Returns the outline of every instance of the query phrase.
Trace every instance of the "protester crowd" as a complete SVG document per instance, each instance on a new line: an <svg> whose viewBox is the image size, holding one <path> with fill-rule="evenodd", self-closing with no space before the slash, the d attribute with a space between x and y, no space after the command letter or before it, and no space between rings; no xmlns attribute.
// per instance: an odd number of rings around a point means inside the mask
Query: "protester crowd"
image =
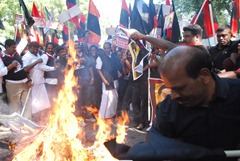
<svg viewBox="0 0 240 161"><path fill-rule="evenodd" d="M147 59L144 59L143 66L143 75L137 80L133 81L132 62L131 51L114 46L109 42L105 42L102 48L96 45L90 45L86 42L90 33L86 32L84 42L75 41L76 58L74 66L75 70L74 74L77 78L78 84L74 90L77 97L75 112L75 115L84 117L85 121L96 122L94 116L88 111L86 107L91 107L99 109L99 117L107 119L120 115L123 110L127 111L132 110L133 116L133 127L142 130L152 124L148 120L148 71L150 71L150 77L160 78L158 67L163 57L170 51L178 46L194 46L209 53L213 62L215 73L222 77L238 78L240 65L238 43L238 41L232 41L230 27L226 25L220 26L216 31L218 43L217 45L208 49L201 43L202 31L201 27L197 25L188 25L183 28L183 44L176 44L167 40L154 38L136 31L129 37L135 40L142 40L151 44L152 48L152 52ZM67 60L69 57L68 48L68 44L56 45L53 43L47 43L44 47L36 42L29 42L27 46L27 52L21 53L16 52L17 43L14 40L6 39L4 46L6 50L2 52L0 64L1 71L0 72L3 87L2 96L6 94L8 109L1 110L1 114L11 114L15 112L20 114L25 117L38 123L46 119L53 109L57 94L64 82L64 73L67 68ZM80 126L86 126L86 122L82 121ZM44 51L39 49L43 47Z"/></svg>

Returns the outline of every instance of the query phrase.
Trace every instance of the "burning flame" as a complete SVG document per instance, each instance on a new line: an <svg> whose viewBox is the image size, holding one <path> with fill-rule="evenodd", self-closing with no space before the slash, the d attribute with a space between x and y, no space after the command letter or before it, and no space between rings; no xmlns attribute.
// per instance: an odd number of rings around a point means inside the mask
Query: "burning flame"
<svg viewBox="0 0 240 161"><path fill-rule="evenodd" d="M95 109L88 108L95 116L97 120L97 125L95 123L95 128L96 130L98 124L98 129L95 141L93 145L89 147L84 144L85 133L84 128L80 128L78 120L74 114L76 97L74 94L73 89L77 84L74 75L74 67L70 65L74 64L74 58L76 57L74 47L74 42L69 42L69 52L72 56L68 59L68 63L71 67L65 74L65 81L64 85L61 90L58 94L57 102L54 108L54 111L50 118L47 126L45 130L41 132L33 142L22 150L14 157L13 161L105 161L118 160L111 156L111 155L104 145L104 143L111 138L116 137L111 132L112 120L105 120L97 117L99 112ZM127 114L123 113L123 118L116 118L119 122L120 128L116 130L119 135L117 138L118 143L123 143L126 133L126 129L124 125L130 121Z"/></svg>

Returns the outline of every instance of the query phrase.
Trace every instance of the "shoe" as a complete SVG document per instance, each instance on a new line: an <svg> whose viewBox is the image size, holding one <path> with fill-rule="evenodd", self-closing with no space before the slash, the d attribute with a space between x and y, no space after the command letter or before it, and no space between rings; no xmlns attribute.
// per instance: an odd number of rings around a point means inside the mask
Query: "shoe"
<svg viewBox="0 0 240 161"><path fill-rule="evenodd" d="M88 118L90 119L85 119L86 121L94 123L96 122L96 119L94 118Z"/></svg>
<svg viewBox="0 0 240 161"><path fill-rule="evenodd" d="M82 127L85 127L87 124L83 121L82 121L78 124Z"/></svg>
<svg viewBox="0 0 240 161"><path fill-rule="evenodd" d="M138 127L139 125L139 123L135 122L133 123L133 127Z"/></svg>
<svg viewBox="0 0 240 161"><path fill-rule="evenodd" d="M136 129L141 130L145 129L144 128L144 126L141 122L136 128Z"/></svg>

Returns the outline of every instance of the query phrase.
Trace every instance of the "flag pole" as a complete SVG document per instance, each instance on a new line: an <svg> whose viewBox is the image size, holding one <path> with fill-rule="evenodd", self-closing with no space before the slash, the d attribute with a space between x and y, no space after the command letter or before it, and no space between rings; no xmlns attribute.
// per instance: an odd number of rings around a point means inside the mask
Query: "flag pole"
<svg viewBox="0 0 240 161"><path fill-rule="evenodd" d="M14 41L16 41L17 33L18 28L18 24L16 24L14 37Z"/></svg>
<svg viewBox="0 0 240 161"><path fill-rule="evenodd" d="M197 16L194 21L193 24L196 24L197 19L199 18L200 14L202 11L204 6L207 1L208 0L205 0L202 5L197 15Z"/></svg>
<svg viewBox="0 0 240 161"><path fill-rule="evenodd" d="M217 44L216 35L215 37L214 23L213 17L212 6L210 2L208 8L209 7L210 16L211 22L212 34L213 32L214 45ZM209 0L210 1L211 3L211 0Z"/></svg>
<svg viewBox="0 0 240 161"><path fill-rule="evenodd" d="M70 42L70 22L68 20L68 39Z"/></svg>

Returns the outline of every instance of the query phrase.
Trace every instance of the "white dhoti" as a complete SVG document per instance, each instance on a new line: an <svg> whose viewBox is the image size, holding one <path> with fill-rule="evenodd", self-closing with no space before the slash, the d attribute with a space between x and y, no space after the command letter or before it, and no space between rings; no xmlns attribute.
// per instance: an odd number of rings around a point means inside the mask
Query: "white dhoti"
<svg viewBox="0 0 240 161"><path fill-rule="evenodd" d="M47 91L44 84L34 84L32 87L31 91L32 101L32 105L31 103L32 108L32 112L33 114L39 112L43 110L51 107L50 102L49 100Z"/></svg>
<svg viewBox="0 0 240 161"><path fill-rule="evenodd" d="M102 89L102 97L99 113L100 118L110 118L116 115L118 101L118 97L117 88L109 90L106 90L106 87L104 83L103 82ZM114 81L114 86L117 87L117 85L118 81Z"/></svg>

